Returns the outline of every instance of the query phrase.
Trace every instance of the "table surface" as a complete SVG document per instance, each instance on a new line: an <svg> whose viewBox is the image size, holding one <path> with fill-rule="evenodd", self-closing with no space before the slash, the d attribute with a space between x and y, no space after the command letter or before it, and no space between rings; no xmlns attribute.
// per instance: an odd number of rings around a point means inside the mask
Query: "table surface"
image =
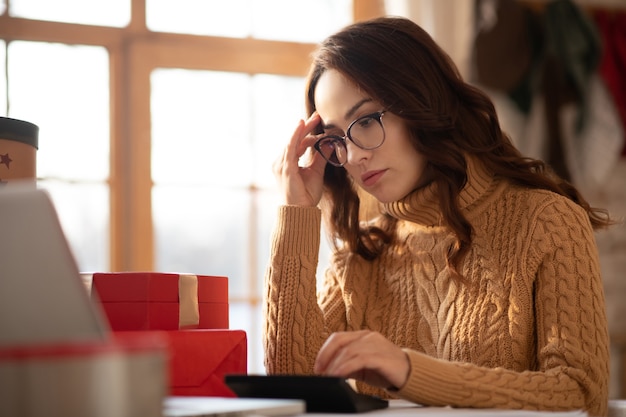
<svg viewBox="0 0 626 417"><path fill-rule="evenodd" d="M389 408L356 414L336 413L302 413L306 404L302 400L242 398L194 397L174 397L166 398L164 405L164 416L169 417L199 417L203 416L220 417L261 417L265 416L284 417L346 417L350 415L368 417L421 417L425 416L448 417L462 416L467 417L493 416L516 417L587 417L587 413L583 411L557 412L548 412L517 410L457 408L447 407L430 407L422 406L403 400L389 400Z"/></svg>
<svg viewBox="0 0 626 417"><path fill-rule="evenodd" d="M485 409L475 409L444 407L426 407L402 400L390 400L390 405L388 409L377 410L365 413L363 415L372 416L415 417L429 416L444 417L466 416L473 417L487 416L522 417L579 417L588 416L588 414L582 410L565 412L552 412L517 410ZM346 414L308 413L301 416L336 417L346 417Z"/></svg>

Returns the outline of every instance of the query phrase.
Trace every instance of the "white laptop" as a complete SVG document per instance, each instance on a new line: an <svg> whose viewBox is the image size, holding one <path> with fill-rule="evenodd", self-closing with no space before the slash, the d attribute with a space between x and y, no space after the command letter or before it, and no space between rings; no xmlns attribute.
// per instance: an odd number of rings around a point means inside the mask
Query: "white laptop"
<svg viewBox="0 0 626 417"><path fill-rule="evenodd" d="M190 417L209 416L213 417L253 415L272 416L288 416L301 414L305 413L306 409L305 402L301 400L283 399L241 398L197 397L179 397L166 397L163 412L165 417Z"/></svg>
<svg viewBox="0 0 626 417"><path fill-rule="evenodd" d="M47 192L30 185L6 185L0 187L0 301L0 346L48 343L76 340L95 340L108 338L108 324L94 307L83 284L75 261L63 233L55 210Z"/></svg>
<svg viewBox="0 0 626 417"><path fill-rule="evenodd" d="M78 340L106 340L110 335L110 330L102 311L92 302L81 278L77 264L64 234L55 209L48 192L31 185L0 186L0 348L19 345L30 345ZM201 397L169 397L164 400L163 415L167 417L230 416L258 415L275 416L293 415L305 412L305 401L295 400Z"/></svg>

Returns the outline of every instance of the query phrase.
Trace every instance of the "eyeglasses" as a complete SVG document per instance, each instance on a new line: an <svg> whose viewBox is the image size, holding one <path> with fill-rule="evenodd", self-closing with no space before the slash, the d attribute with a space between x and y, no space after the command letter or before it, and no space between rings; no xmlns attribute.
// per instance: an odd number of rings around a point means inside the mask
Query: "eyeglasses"
<svg viewBox="0 0 626 417"><path fill-rule="evenodd" d="M314 144L314 148L323 156L326 161L335 166L342 167L347 161L347 145L346 138L348 139L358 147L365 150L372 150L381 146L385 139L385 133L382 121L382 117L386 111L381 111L360 117L352 122L347 129L345 136L333 135L327 135L322 137Z"/></svg>

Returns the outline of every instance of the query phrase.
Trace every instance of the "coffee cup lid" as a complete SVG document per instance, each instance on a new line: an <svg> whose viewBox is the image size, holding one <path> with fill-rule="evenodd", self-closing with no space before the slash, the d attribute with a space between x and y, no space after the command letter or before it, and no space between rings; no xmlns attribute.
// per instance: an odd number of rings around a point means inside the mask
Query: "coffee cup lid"
<svg viewBox="0 0 626 417"><path fill-rule="evenodd" d="M0 117L0 139L6 139L21 142L32 146L38 149L38 135L39 127L32 123L26 121L4 117Z"/></svg>

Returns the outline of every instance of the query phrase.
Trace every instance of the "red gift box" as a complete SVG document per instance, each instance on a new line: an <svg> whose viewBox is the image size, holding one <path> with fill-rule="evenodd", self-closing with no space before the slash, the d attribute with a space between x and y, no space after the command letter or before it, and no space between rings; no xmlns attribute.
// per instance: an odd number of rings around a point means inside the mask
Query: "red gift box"
<svg viewBox="0 0 626 417"><path fill-rule="evenodd" d="M117 273L94 273L92 277L92 293L98 294L94 297L100 302L112 329L117 331L140 330L215 329L229 329L228 294L228 277L149 272L119 272Z"/></svg>
<svg viewBox="0 0 626 417"><path fill-rule="evenodd" d="M182 330L165 332L169 340L170 352L169 370L170 378L170 395L193 396L210 396L233 397L236 395L224 384L224 375L229 374L247 374L247 340L245 330Z"/></svg>

